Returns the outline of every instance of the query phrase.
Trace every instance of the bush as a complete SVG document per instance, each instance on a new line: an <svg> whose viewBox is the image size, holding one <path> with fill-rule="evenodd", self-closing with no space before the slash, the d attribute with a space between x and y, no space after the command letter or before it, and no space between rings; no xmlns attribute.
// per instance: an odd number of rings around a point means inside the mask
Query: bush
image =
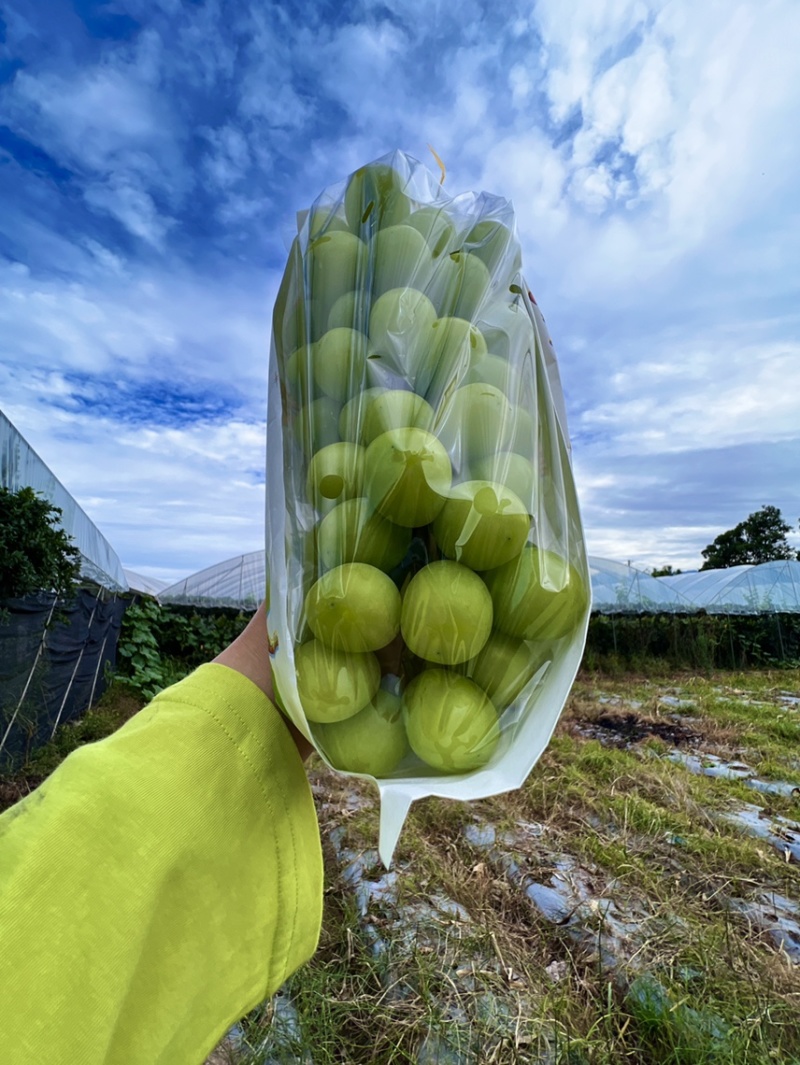
<svg viewBox="0 0 800 1065"><path fill-rule="evenodd" d="M192 609L162 606L153 600L145 600L129 607L123 618L118 646L118 675L123 682L146 698L151 699L161 690L185 676L198 666L213 659L245 628L249 618L241 612L230 611L202 612Z"/></svg>
<svg viewBox="0 0 800 1065"><path fill-rule="evenodd" d="M777 667L796 668L800 663L800 614L710 615L700 612L692 615L661 614L657 615L593 615L590 621L583 664L589 670L597 669L614 674L631 670L640 671L656 666L699 670Z"/></svg>
<svg viewBox="0 0 800 1065"><path fill-rule="evenodd" d="M71 592L80 570L80 555L67 533L59 524L63 512L26 486L15 492L0 486L0 601L12 598L21 598L38 591L54 592L61 597Z"/></svg>

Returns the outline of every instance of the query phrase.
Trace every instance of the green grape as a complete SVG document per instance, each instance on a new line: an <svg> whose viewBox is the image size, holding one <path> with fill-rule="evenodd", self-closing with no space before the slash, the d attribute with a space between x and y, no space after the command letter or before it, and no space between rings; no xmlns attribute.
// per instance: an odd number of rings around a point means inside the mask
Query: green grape
<svg viewBox="0 0 800 1065"><path fill-rule="evenodd" d="M365 333L368 315L369 301L362 291L350 291L339 297L332 306L327 321L327 331L337 328L351 328Z"/></svg>
<svg viewBox="0 0 800 1065"><path fill-rule="evenodd" d="M347 327L340 327L327 331L317 343L314 358L314 374L317 385L325 394L336 400L343 402L356 391L360 391L365 370L368 353L368 338L363 334Z"/></svg>
<svg viewBox="0 0 800 1065"><path fill-rule="evenodd" d="M452 480L452 471L449 458L443 446L431 433L418 428L388 430L369 444L366 455L366 493L374 507L389 520L408 528L420 527L432 521L443 505Z"/></svg>
<svg viewBox="0 0 800 1065"><path fill-rule="evenodd" d="M418 230L426 240L431 250L433 257L437 258L454 244L456 237L456 228L444 209L433 206L423 206L411 214L407 220L407 224Z"/></svg>
<svg viewBox="0 0 800 1065"><path fill-rule="evenodd" d="M433 411L427 402L414 392L402 390L388 390L372 399L364 415L363 435L365 444L369 444L377 437L390 430L416 427L428 430L433 420Z"/></svg>
<svg viewBox="0 0 800 1065"><path fill-rule="evenodd" d="M332 308L339 297L362 286L366 275L367 263L367 246L351 232L330 231L310 242L306 257L306 276L308 280L308 289L317 306L316 315L320 322L327 322Z"/></svg>
<svg viewBox="0 0 800 1065"><path fill-rule="evenodd" d="M285 365L285 379L288 387L298 403L304 404L316 397L317 391L314 379L314 362L316 350L316 345L312 343L300 347L291 354Z"/></svg>
<svg viewBox="0 0 800 1065"><path fill-rule="evenodd" d="M524 503L512 492L502 485L484 480L472 480L452 487L444 506L435 519L433 529L436 542L445 555L477 571L489 570L508 562L522 551L530 529L530 517Z"/></svg>
<svg viewBox="0 0 800 1065"><path fill-rule="evenodd" d="M408 287L424 291L433 271L433 262L430 250L423 236L413 227L403 224L386 227L376 233L373 241L374 255L372 290L375 298L399 287Z"/></svg>
<svg viewBox="0 0 800 1065"><path fill-rule="evenodd" d="M404 287L387 291L376 300L371 309L369 321L369 336L371 349L379 358L380 363L404 377L410 385L415 386L418 377L417 366L420 361L424 367L426 354L431 344L431 331L436 321L436 313L430 300L421 292L413 288Z"/></svg>
<svg viewBox="0 0 800 1065"><path fill-rule="evenodd" d="M534 514L535 480L533 465L528 459L517 453L506 451L490 455L476 461L471 467L476 478L496 482L505 486L521 499L530 514Z"/></svg>
<svg viewBox="0 0 800 1065"><path fill-rule="evenodd" d="M307 476L307 494L310 501L317 507L333 501L339 502L360 495L363 488L365 469L365 448L348 442L341 442L328 445L316 453L309 464Z"/></svg>
<svg viewBox="0 0 800 1065"><path fill-rule="evenodd" d="M456 390L437 412L433 430L454 459L455 465L462 466L496 452L506 450L512 431L512 408L505 396L493 386L482 384L468 384Z"/></svg>
<svg viewBox="0 0 800 1065"><path fill-rule="evenodd" d="M278 354L283 355L294 351L308 341L305 325L303 297L304 293L303 260L299 240L295 239L292 244L276 298L272 317L273 333Z"/></svg>
<svg viewBox="0 0 800 1065"><path fill-rule="evenodd" d="M504 634L526 640L555 640L568 635L575 631L589 601L587 590L583 580L573 565L552 552L530 545L516 558L502 566L487 573L484 579L492 597L496 628Z"/></svg>
<svg viewBox="0 0 800 1065"><path fill-rule="evenodd" d="M403 560L410 546L411 531L389 521L372 508L366 497L348 499L331 510L321 521L318 530L317 541L320 559L325 569L332 569L344 563L359 562L387 571L391 570Z"/></svg>
<svg viewBox="0 0 800 1065"><path fill-rule="evenodd" d="M470 254L482 260L490 273L494 276L502 276L506 285L521 268L521 251L519 245L512 232L503 223L487 219L476 223L469 232L464 243Z"/></svg>
<svg viewBox="0 0 800 1065"><path fill-rule="evenodd" d="M314 736L335 768L343 771L367 774L377 778L387 777L408 752L408 744L403 717L401 698L381 688L370 702L355 715L337 723L318 725L314 728Z"/></svg>
<svg viewBox="0 0 800 1065"><path fill-rule="evenodd" d="M363 227L368 231L401 223L409 216L411 204L408 196L404 193L405 179L394 169L383 164L360 167L350 178L345 195L345 212L348 223L354 232L360 232Z"/></svg>
<svg viewBox="0 0 800 1065"><path fill-rule="evenodd" d="M496 749L500 734L496 710L491 701L479 687L471 681L448 670L431 669L420 673L408 686L403 697L407 735L411 748L427 765L446 773L467 772L485 766Z"/></svg>
<svg viewBox="0 0 800 1065"><path fill-rule="evenodd" d="M492 605L491 598L481 578L465 566L452 561L436 561L422 568L409 583L402 599L401 630L404 641L412 652L425 660L442 665L453 665L467 661L478 653L488 638L492 627Z"/></svg>
<svg viewBox="0 0 800 1065"><path fill-rule="evenodd" d="M415 373L409 379L415 390L433 404L464 377L474 363L487 354L486 344L481 332L466 319L453 317L437 318L432 325L433 338L420 343L416 348Z"/></svg>
<svg viewBox="0 0 800 1065"><path fill-rule="evenodd" d="M375 696L380 684L380 666L374 654L355 654L334 650L315 639L301 645L295 652L295 665L299 698L307 719L312 722L331 722L343 720L356 714Z"/></svg>
<svg viewBox="0 0 800 1065"><path fill-rule="evenodd" d="M364 421L368 405L372 400L386 390L381 387L372 387L365 390L356 395L343 406L339 419L339 433L342 439L361 444L365 443L364 436Z"/></svg>
<svg viewBox="0 0 800 1065"><path fill-rule="evenodd" d="M487 354L475 362L471 367L465 379L465 383L483 383L488 384L496 388L513 401L516 395L518 374L512 364L506 359L497 355Z"/></svg>
<svg viewBox="0 0 800 1065"><path fill-rule="evenodd" d="M354 652L374 651L384 647L394 639L399 630L400 608L400 594L391 579L378 568L361 563L347 563L339 566L325 573L311 588L305 600L305 614L309 625L316 638L335 649Z"/></svg>
<svg viewBox="0 0 800 1065"><path fill-rule="evenodd" d="M473 319L489 295L491 284L491 277L485 265L478 257L459 250L440 257L436 262L436 268L431 281L426 290L440 317L447 316L466 319Z"/></svg>
<svg viewBox="0 0 800 1065"><path fill-rule="evenodd" d="M325 233L336 231L351 232L350 228L345 218L339 214L337 205L319 205L311 208L309 215L309 239L313 240Z"/></svg>
<svg viewBox="0 0 800 1065"><path fill-rule="evenodd" d="M473 661L466 663L465 674L486 693L499 712L511 705L528 682L552 655L549 645L542 643L534 644L511 638L495 632L491 634L483 648Z"/></svg>

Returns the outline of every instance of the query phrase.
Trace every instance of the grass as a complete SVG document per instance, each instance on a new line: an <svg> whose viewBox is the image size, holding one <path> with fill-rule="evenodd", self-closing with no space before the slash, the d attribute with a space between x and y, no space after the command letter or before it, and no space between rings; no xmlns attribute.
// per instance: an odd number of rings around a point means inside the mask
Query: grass
<svg viewBox="0 0 800 1065"><path fill-rule="evenodd" d="M767 842L748 835L720 816L746 803L800 821L797 798L759 794L741 781L695 775L666 757L674 749L745 762L763 779L800 783L800 713L779 700L780 691L800 692L800 671L707 674L580 675L551 744L521 790L471 804L429 799L412 807L390 878L375 859L378 811L375 794L312 763L326 860L325 915L319 950L276 997L243 1020L241 1045L222 1044L211 1059L215 1065L262 1065L269 1063L522 1063L546 1061L556 1065L800 1065L800 966L791 963L765 928L745 918L735 905L775 893L800 903L800 871ZM129 695L113 687L96 710L62 732L14 778L0 780L0 797L35 785L74 747L111 732L139 706ZM566 861L580 899L561 924L548 919L526 896L527 884L553 885L558 861ZM380 887L363 913L343 865L364 857L363 881ZM479 822L508 835L492 848L467 841L466 829ZM665 704L665 694L689 705Z"/></svg>
<svg viewBox="0 0 800 1065"><path fill-rule="evenodd" d="M621 1062L661 1065L761 1065L800 1062L800 973L768 936L732 909L730 902L774 891L800 902L799 870L765 842L752 838L717 816L747 801L788 817L800 817L797 799L759 795L740 781L696 776L664 757L673 747L666 727L656 736L646 726L678 726L677 742L694 751L747 762L762 778L800 781L800 745L796 724L776 697L779 690L800 691L800 672L616 677L582 675L551 744L521 791L468 805L429 798L413 807L396 858L401 903L393 915L376 903L360 916L331 850L323 937L318 954L289 984L301 1034L292 1051L311 1050L314 1063L444 1061L553 1062L557 1065L610 1065ZM591 888L597 912L559 926L547 920L524 896L525 877L548 884L554 854L568 854ZM346 816L341 796L354 789L318 768L314 772L330 797L321 817L323 836L344 824L347 844L355 853L375 847L378 808L369 790L363 808ZM410 943L396 932L395 915L439 894L462 905L470 920L444 945L430 949L428 928L419 929ZM463 829L477 817L507 831L522 823L541 825L538 841L513 853L525 875L514 881L493 854L467 844ZM633 713L641 740L616 740L612 732L601 742L583 733L598 718ZM630 925L628 940L613 937L601 908L610 902ZM371 931L377 923L390 944L378 961L371 952ZM252 1040L269 1042L269 1019L262 1014ZM611 967L601 963L605 934L618 956ZM692 706L665 706L660 697L669 690ZM244 1059L253 1065L272 1059L264 1049ZM506 1003L493 1017L486 1002ZM600 704L600 690L613 701Z"/></svg>

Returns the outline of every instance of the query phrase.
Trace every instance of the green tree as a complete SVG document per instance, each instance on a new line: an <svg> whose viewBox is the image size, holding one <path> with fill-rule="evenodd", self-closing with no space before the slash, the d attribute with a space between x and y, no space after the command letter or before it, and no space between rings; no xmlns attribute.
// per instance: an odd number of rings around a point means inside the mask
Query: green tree
<svg viewBox="0 0 800 1065"><path fill-rule="evenodd" d="M80 567L80 556L70 537L60 525L62 510L39 496L31 487L24 487L15 492L0 486L0 600L27 595L40 590L51 591L63 596L70 591L78 575Z"/></svg>
<svg viewBox="0 0 800 1065"><path fill-rule="evenodd" d="M674 569L670 563L660 568L655 568L651 571L651 575L654 577L677 575L683 572L681 569Z"/></svg>
<svg viewBox="0 0 800 1065"><path fill-rule="evenodd" d="M704 560L701 570L718 569L747 564L758 564L771 561L800 559L800 552L796 552L786 539L793 527L784 521L779 508L766 505L730 530L721 534L701 552Z"/></svg>

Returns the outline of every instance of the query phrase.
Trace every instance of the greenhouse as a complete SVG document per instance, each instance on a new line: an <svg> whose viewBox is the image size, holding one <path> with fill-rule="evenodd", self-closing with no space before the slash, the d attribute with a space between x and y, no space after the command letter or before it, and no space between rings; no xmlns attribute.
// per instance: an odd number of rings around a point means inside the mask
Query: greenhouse
<svg viewBox="0 0 800 1065"><path fill-rule="evenodd" d="M710 614L739 614L800 613L800 561L781 560L759 564L685 573L659 578L658 582L690 600L693 610L703 610Z"/></svg>
<svg viewBox="0 0 800 1065"><path fill-rule="evenodd" d="M30 446L4 414L0 410L0 485L14 492L23 487L30 487L62 511L61 524L81 553L81 576L92 583L114 592L126 591L128 587L121 562L108 542L72 496Z"/></svg>
<svg viewBox="0 0 800 1065"><path fill-rule="evenodd" d="M589 555L593 614L688 614L702 612L721 614L800 613L800 562L783 561L655 578L645 571L614 561ZM257 551L229 559L199 571L166 588L158 587L162 582L132 574L131 588L157 596L161 603L255 610L265 593L266 574L264 551Z"/></svg>
<svg viewBox="0 0 800 1065"><path fill-rule="evenodd" d="M211 566L169 586L158 594L159 601L164 604L216 607L228 607L255 611L265 595L266 581L264 551L257 551L243 555L239 555Z"/></svg>
<svg viewBox="0 0 800 1065"><path fill-rule="evenodd" d="M159 602L198 606L222 606L254 611L264 594L266 578L264 551L233 557L188 577L158 593ZM696 609L687 597L642 571L613 561L589 557L594 611L604 613L684 613Z"/></svg>
<svg viewBox="0 0 800 1065"><path fill-rule="evenodd" d="M130 591L135 595L147 595L158 599L161 592L169 586L169 582L143 575L126 567L123 571Z"/></svg>
<svg viewBox="0 0 800 1065"><path fill-rule="evenodd" d="M680 590L665 585L662 580L632 566L593 556L589 556L593 612L606 614L687 613L695 609L692 603Z"/></svg>
<svg viewBox="0 0 800 1065"><path fill-rule="evenodd" d="M61 524L80 552L80 585L69 601L60 600L49 590L3 602L6 619L0 627L0 763L12 763L51 737L60 723L80 716L105 689L108 671L114 667L119 630L126 603L119 595L129 588L119 557L88 516L8 419L0 411L0 485L14 492L28 486L61 510Z"/></svg>

